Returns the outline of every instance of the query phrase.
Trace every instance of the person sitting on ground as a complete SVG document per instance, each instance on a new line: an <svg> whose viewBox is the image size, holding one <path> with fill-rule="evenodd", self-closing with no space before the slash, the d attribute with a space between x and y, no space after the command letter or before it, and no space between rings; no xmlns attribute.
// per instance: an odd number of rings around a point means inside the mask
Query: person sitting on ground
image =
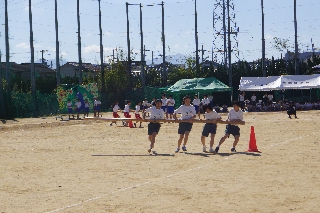
<svg viewBox="0 0 320 213"><path fill-rule="evenodd" d="M219 112L221 111L219 105L217 103L214 108L217 113L221 113Z"/></svg>
<svg viewBox="0 0 320 213"><path fill-rule="evenodd" d="M289 107L287 111L287 113L289 117L287 117L291 119L291 115L292 115L296 116L294 117L297 118L296 113L296 108L294 104L292 103L294 102L290 102Z"/></svg>
<svg viewBox="0 0 320 213"><path fill-rule="evenodd" d="M222 112L228 112L228 107L225 103L222 107Z"/></svg>

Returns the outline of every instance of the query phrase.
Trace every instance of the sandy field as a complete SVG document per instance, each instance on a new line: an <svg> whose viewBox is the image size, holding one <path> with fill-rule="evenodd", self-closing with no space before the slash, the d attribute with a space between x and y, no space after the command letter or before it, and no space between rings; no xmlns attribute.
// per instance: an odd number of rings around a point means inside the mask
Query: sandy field
<svg viewBox="0 0 320 213"><path fill-rule="evenodd" d="M259 113L245 113L246 126L241 126L241 137L237 149L239 153L231 155L230 151L233 141L231 137L221 146L219 154L203 153L200 140L203 124L194 124L187 146L189 151L174 154L178 137L178 124L168 123L162 125L160 132L156 139L155 149L159 155L149 155L147 151L149 144L147 137L147 128L131 128L111 126L107 122L86 120L62 122L52 117L33 119L20 119L0 124L0 213L36 212L171 212L276 212L320 212L320 157L319 153L320 135L320 111L310 111L308 112L298 112L298 119L288 119L285 112ZM255 128L257 145L261 153L247 153L251 125ZM226 125L218 125L215 145L223 135ZM104 117L111 117L111 114L104 114ZM221 114L225 120L227 114ZM142 123L146 127L148 123Z"/></svg>

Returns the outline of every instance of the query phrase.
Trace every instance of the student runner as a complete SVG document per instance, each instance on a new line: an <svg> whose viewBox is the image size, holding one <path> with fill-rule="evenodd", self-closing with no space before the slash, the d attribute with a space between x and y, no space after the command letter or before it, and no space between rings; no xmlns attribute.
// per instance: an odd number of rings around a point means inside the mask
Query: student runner
<svg viewBox="0 0 320 213"><path fill-rule="evenodd" d="M146 110L143 115L143 118L145 121L146 113L150 113L150 122L148 125L148 138L150 142L150 147L148 150L149 154L151 152L154 147L156 135L158 134L161 126L160 123L154 121L154 122L151 120L160 119L164 119L165 115L164 111L161 108L162 104L162 100L159 99L155 101L156 105L155 107L151 107ZM156 152L154 151L153 151L154 153Z"/></svg>
<svg viewBox="0 0 320 213"><path fill-rule="evenodd" d="M184 105L181 105L174 113L174 118L177 122L177 118L176 114L181 113L181 115L179 125L178 133L180 136L179 140L178 141L178 146L175 151L176 153L180 151L180 147L183 139L184 141L182 148L183 151L187 151L186 145L187 143L189 134L192 128L193 123L192 119L196 117L196 112L194 106L190 104L191 100L189 96L185 96L183 99L184 103ZM180 122L183 120L185 122Z"/></svg>
<svg viewBox="0 0 320 213"><path fill-rule="evenodd" d="M221 120L221 116L209 105L206 110L205 115L205 119L208 120L212 120L212 123L206 123L203 128L201 139L201 140L203 147L203 152L206 152L205 138L209 136L209 133L211 133L210 147L209 152L214 153L213 147L214 141L214 139L216 132L217 127L216 122L217 120Z"/></svg>
<svg viewBox="0 0 320 213"><path fill-rule="evenodd" d="M118 115L118 111L120 110L120 107L117 105L119 104L118 101L115 101L113 105L112 104L113 112L113 118L120 118L119 113ZM114 122L116 125L116 121L113 121L110 125L111 127ZM124 125L124 122L123 123Z"/></svg>
<svg viewBox="0 0 320 213"><path fill-rule="evenodd" d="M131 101L129 100L127 100L126 103L124 110L124 117L127 118L131 118L131 115L128 113L130 113L130 109ZM132 128L133 128L133 124L132 121L128 121L130 122L127 122L126 121L126 126L128 126L128 123L129 123L129 127Z"/></svg>
<svg viewBox="0 0 320 213"><path fill-rule="evenodd" d="M234 103L233 101L233 109L230 110L228 114L228 117L226 121L228 124L226 127L225 134L220 140L219 145L215 148L215 152L218 153L219 149L222 144L226 139L228 137L229 137L231 133L235 138L231 152L237 153L235 148L238 142L239 142L240 134L240 128L237 126L240 124L245 124L245 121L243 121L243 112L240 108L240 103L239 101L235 101Z"/></svg>

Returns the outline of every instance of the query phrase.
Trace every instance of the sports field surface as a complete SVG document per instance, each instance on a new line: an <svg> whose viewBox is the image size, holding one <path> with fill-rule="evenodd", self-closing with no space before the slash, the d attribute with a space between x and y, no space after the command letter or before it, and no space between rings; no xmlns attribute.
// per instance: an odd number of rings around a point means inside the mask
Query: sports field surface
<svg viewBox="0 0 320 213"><path fill-rule="evenodd" d="M163 123L156 140L155 149L158 155L150 155L147 151L149 144L147 137L147 123L143 123L144 128L133 128L110 126L108 122L87 120L61 122L52 117L33 119L20 119L0 124L0 213L39 212L181 212L276 212L320 212L320 111L309 111L297 113L298 119L288 119L285 112L255 113L244 113L246 125L241 127L241 135L236 154L230 154L233 138L227 139L220 149L219 154L203 153L200 140L203 124L194 124L190 135L186 153L174 153L178 137L178 123ZM247 153L251 126L254 126L258 148L263 153ZM218 124L215 146L224 133L225 125ZM111 114L104 114L103 117L111 117ZM221 114L224 120L227 114ZM207 137L207 147L210 142Z"/></svg>

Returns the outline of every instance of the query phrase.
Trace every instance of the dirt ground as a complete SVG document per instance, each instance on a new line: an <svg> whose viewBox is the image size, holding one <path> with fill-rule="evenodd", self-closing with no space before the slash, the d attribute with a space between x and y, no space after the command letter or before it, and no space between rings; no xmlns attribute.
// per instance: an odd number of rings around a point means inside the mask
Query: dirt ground
<svg viewBox="0 0 320 213"><path fill-rule="evenodd" d="M233 140L231 137L221 146L219 154L203 153L200 138L203 124L194 124L187 146L188 152L174 154L178 137L177 130L178 124L163 124L154 146L159 155L149 155L147 151L149 144L147 140L147 128L131 128L111 126L106 122L89 120L61 122L52 117L33 119L20 119L0 124L0 212L10 213L27 212L225 212L319 212L320 206L320 161L319 148L320 111L310 111L308 112L298 112L298 119L288 119L284 112L261 113L245 113L246 126L241 126L241 138L237 148L238 154L229 155ZM247 153L251 125L254 126L258 147L263 153ZM219 140L225 131L225 125L218 125L215 145ZM105 116L111 118L111 113ZM224 120L227 114L222 114ZM148 123L142 123L146 127Z"/></svg>

